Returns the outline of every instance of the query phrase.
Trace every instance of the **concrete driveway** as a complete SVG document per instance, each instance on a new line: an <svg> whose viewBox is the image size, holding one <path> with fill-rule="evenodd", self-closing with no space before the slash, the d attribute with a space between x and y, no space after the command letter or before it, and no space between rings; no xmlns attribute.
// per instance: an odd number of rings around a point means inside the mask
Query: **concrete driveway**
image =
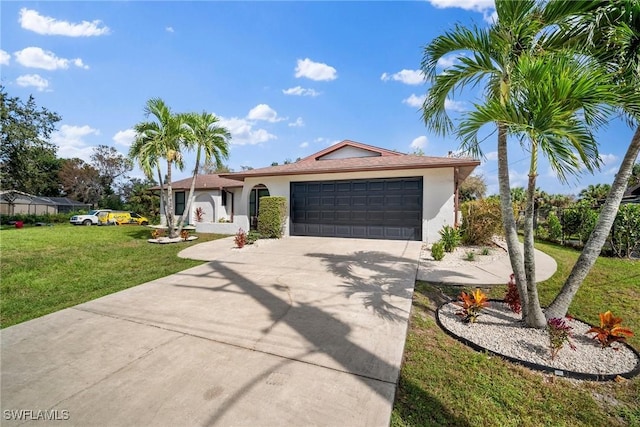
<svg viewBox="0 0 640 427"><path fill-rule="evenodd" d="M282 426L379 426L388 425L402 357L421 242L291 237L274 241L260 241L257 246L236 250L231 238L195 245L181 255L210 261L203 265L25 323L1 330L1 404L3 425L31 424L43 426L42 417L69 419L58 425L141 426L223 425Z"/></svg>

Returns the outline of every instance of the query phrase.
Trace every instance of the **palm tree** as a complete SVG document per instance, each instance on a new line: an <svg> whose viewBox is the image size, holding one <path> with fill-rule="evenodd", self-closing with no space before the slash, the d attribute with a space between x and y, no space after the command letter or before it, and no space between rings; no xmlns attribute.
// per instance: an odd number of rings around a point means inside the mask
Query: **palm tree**
<svg viewBox="0 0 640 427"><path fill-rule="evenodd" d="M169 107L159 97L148 100L145 109L145 115L148 119L151 115L155 120L138 123L135 127L136 133L136 139L129 152L130 158L137 160L139 165L148 177L152 177L152 170L156 169L162 194L164 194L164 182L161 171L160 160L165 159L167 163L166 194L164 208L170 238L176 237L174 225L174 213L172 187L172 168L174 164L180 169L184 168L180 149L185 137L185 133L181 117L172 113Z"/></svg>
<svg viewBox="0 0 640 427"><path fill-rule="evenodd" d="M609 234L640 150L640 103L637 99L640 95L640 4L635 0L618 0L604 3L591 15L585 16L583 20L574 22L573 30L569 35L576 38L586 49L586 53L592 55L608 67L611 74L616 79L617 85L616 89L625 103L623 107L628 123L636 128L634 134L616 175L608 195L600 211L597 223L570 274L559 293L546 310L547 316L558 317L564 316L580 286L595 263Z"/></svg>
<svg viewBox="0 0 640 427"><path fill-rule="evenodd" d="M588 187L580 191L579 195L579 199L587 201L593 205L597 205L601 202L605 200L612 187L608 184L596 184L594 185L588 185Z"/></svg>
<svg viewBox="0 0 640 427"><path fill-rule="evenodd" d="M598 2L551 2L539 7L534 0L513 1L496 0L498 22L487 29L476 28L470 29L457 25L454 30L438 37L425 47L421 67L424 73L433 83L423 105L423 117L427 127L438 134L445 134L453 130L454 126L445 109L445 102L450 95L467 86L485 85L486 98L500 104L506 105L511 97L513 72L523 54L552 49L556 40L551 36L556 26L563 28L579 15L590 11ZM531 298L537 299L535 287L528 286L517 233L510 192L507 145L507 135L509 130L505 124L497 120L498 172L501 208L510 260L522 302L523 318L528 326L543 327L546 323L544 315L537 302L529 304ZM439 74L435 73L438 61L445 56L457 53L462 55L458 57L459 63Z"/></svg>
<svg viewBox="0 0 640 427"><path fill-rule="evenodd" d="M534 229L536 185L539 153L544 154L560 180L566 181L566 174L579 174L583 167L591 172L599 167L598 147L592 133L592 127L603 124L607 115L618 101L612 81L605 70L589 58L578 58L573 52L561 51L544 54L522 55L512 73L512 94L505 103L491 98L466 115L459 129L459 135L463 141L463 148L471 152L478 152L478 131L485 125L498 121L506 127L508 134L519 137L525 149L531 153L528 184L525 201L524 244L524 265L527 283L529 310L540 310L535 274Z"/></svg>
<svg viewBox="0 0 640 427"><path fill-rule="evenodd" d="M206 165L214 163L218 169L223 166L223 160L228 159L229 153L229 149L228 144L231 138L231 134L226 128L218 126L219 118L210 113L202 112L201 114L193 113L183 114L182 118L188 133L185 141L187 149L196 149L196 158L194 170L186 207L181 219L177 232L179 236L185 224L190 211L194 195L195 185L200 166L201 154L204 151Z"/></svg>

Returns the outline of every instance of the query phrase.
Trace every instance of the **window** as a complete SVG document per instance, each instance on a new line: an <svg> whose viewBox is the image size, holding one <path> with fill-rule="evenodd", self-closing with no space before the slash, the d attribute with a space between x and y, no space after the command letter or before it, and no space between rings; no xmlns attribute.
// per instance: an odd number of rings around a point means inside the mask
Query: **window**
<svg viewBox="0 0 640 427"><path fill-rule="evenodd" d="M175 192L175 214L177 215L181 215L184 213L185 207L185 192Z"/></svg>

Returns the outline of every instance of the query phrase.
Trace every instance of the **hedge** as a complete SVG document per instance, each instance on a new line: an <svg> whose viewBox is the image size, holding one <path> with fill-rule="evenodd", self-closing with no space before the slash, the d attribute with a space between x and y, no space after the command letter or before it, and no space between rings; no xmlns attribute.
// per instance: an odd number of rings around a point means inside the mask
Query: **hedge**
<svg viewBox="0 0 640 427"><path fill-rule="evenodd" d="M286 217L286 197L265 196L260 198L259 202L258 225L258 231L263 238L281 238L284 232L284 228Z"/></svg>

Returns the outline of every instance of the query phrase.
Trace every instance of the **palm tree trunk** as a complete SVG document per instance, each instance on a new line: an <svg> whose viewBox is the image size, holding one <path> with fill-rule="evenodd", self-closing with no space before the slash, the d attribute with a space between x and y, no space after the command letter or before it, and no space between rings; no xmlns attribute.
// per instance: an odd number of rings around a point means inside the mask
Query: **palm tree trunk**
<svg viewBox="0 0 640 427"><path fill-rule="evenodd" d="M547 309L545 314L548 318L565 316L572 301L579 288L596 261L609 234L633 169L633 166L640 151L640 125L636 130L603 206L600 212L596 225L571 272L560 292Z"/></svg>
<svg viewBox="0 0 640 427"><path fill-rule="evenodd" d="M201 154L201 150L198 146L196 157L196 161L191 184L185 209L185 213L183 213L176 235L180 235L186 222L186 218L190 215L190 211L194 195L195 185L197 177L199 170L199 166Z"/></svg>
<svg viewBox="0 0 640 427"><path fill-rule="evenodd" d="M532 141L531 162L528 183L524 225L524 266L527 286L527 317L526 322L527 326L535 328L544 328L546 324L546 320L539 303L535 273L535 262L534 231L533 227L534 217L537 163L537 146L535 141Z"/></svg>
<svg viewBox="0 0 640 427"><path fill-rule="evenodd" d="M168 235L170 239L176 237L174 225L174 213L173 198L172 185L171 160L167 160L167 165L167 219Z"/></svg>
<svg viewBox="0 0 640 427"><path fill-rule="evenodd" d="M165 221L169 220L168 219L168 210L166 198L165 191L164 181L162 179L162 175L159 163L157 169L157 170L159 181L160 188L160 192L161 208L163 208L165 216Z"/></svg>
<svg viewBox="0 0 640 427"><path fill-rule="evenodd" d="M503 223L510 261L512 267L521 301L523 319L526 323L528 316L528 297L526 283L526 276L524 268L522 255L520 249L520 243L518 239L517 231L510 191L507 148L507 131L505 125L498 123L498 175L502 217Z"/></svg>

